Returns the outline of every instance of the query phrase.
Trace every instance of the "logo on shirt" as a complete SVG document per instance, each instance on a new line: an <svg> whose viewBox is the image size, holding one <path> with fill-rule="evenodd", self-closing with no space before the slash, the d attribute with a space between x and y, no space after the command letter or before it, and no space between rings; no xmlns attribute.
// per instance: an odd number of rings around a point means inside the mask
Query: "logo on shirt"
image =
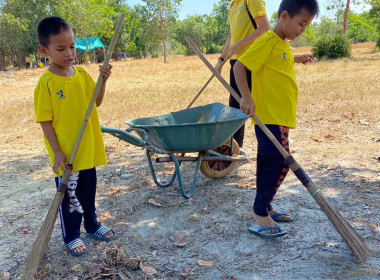
<svg viewBox="0 0 380 280"><path fill-rule="evenodd" d="M286 53L284 52L282 56L283 56L283 60L287 60Z"/></svg>
<svg viewBox="0 0 380 280"><path fill-rule="evenodd" d="M58 93L57 91L57 94L59 98L59 100L67 98L64 96L64 95L62 90L61 89Z"/></svg>

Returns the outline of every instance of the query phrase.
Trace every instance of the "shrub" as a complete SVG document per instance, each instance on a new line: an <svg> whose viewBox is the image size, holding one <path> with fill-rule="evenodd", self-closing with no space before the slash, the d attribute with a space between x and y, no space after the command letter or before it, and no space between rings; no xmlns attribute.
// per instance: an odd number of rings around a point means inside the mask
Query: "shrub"
<svg viewBox="0 0 380 280"><path fill-rule="evenodd" d="M334 59L346 57L351 57L351 44L347 37L341 34L330 37L323 37L317 40L312 50L313 55L318 59Z"/></svg>

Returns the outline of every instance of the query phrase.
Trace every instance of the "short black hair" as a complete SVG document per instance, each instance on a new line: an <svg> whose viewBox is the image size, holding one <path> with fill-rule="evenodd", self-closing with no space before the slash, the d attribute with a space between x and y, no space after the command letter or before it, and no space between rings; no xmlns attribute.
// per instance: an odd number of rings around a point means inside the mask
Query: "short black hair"
<svg viewBox="0 0 380 280"><path fill-rule="evenodd" d="M69 24L63 19L59 17L47 17L40 21L37 28L37 32L39 43L43 46L47 48L49 44L49 40L50 36L53 36L58 34L62 31L66 31L71 30L71 28Z"/></svg>
<svg viewBox="0 0 380 280"><path fill-rule="evenodd" d="M278 14L278 19L283 11L287 11L289 13L290 17L292 17L300 13L301 9L304 9L312 15L314 15L318 16L319 12L319 8L317 0L282 0L282 1L279 7Z"/></svg>

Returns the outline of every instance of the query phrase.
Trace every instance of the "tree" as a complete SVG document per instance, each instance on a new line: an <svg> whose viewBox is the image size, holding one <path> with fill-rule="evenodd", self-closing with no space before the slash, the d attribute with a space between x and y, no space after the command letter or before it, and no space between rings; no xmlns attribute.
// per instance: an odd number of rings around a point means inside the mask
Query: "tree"
<svg viewBox="0 0 380 280"><path fill-rule="evenodd" d="M3 1L1 6L0 15L1 24L0 27L1 31L0 42L0 53L2 53L6 62L18 67L24 65L24 56L32 53L37 54L37 43L36 28L40 19L49 15L54 12L55 9L58 5L57 0L15 0L11 1Z"/></svg>
<svg viewBox="0 0 380 280"><path fill-rule="evenodd" d="M349 28L347 32L347 37L354 43L358 43L372 41L376 40L376 19L371 18L368 12L364 12L360 14L349 13L348 18L348 26Z"/></svg>
<svg viewBox="0 0 380 280"><path fill-rule="evenodd" d="M105 38L108 42L112 37L114 25L112 18L114 11L110 5L107 5L108 1L104 0L83 0L79 1L71 0L66 0L56 9L56 13L67 21L72 26L75 36L79 38L84 38L86 41L86 51L84 56L86 63L88 48L87 37L99 37L103 42Z"/></svg>
<svg viewBox="0 0 380 280"><path fill-rule="evenodd" d="M369 12L369 16L373 19L376 24L377 32L377 47L380 48L380 0L370 0L371 8Z"/></svg>
<svg viewBox="0 0 380 280"><path fill-rule="evenodd" d="M350 11L351 5L361 5L368 4L369 0L331 0L330 2L331 4L326 8L329 10L336 10L337 12L338 17L340 17L342 13L343 14L343 18L342 31L345 36L347 31L347 26L348 16Z"/></svg>
<svg viewBox="0 0 380 280"><path fill-rule="evenodd" d="M175 39L182 44L185 48L188 55L191 53L187 43L186 43L185 39L188 35L194 42L203 52L210 53L221 52L221 49L224 43L218 48L216 44L215 44L218 27L217 21L214 17L206 15L197 15L195 16L191 16L182 21L177 23L175 34Z"/></svg>
<svg viewBox="0 0 380 280"><path fill-rule="evenodd" d="M216 20L217 24L217 30L215 36L214 44L218 45L223 47L227 37L228 37L229 32L229 28L227 24L228 16L228 12L230 1L228 0L219 0L219 2L215 4L214 3L213 10L211 16L212 17Z"/></svg>
<svg viewBox="0 0 380 280"><path fill-rule="evenodd" d="M164 62L165 64L167 61L167 51L166 42L173 28L173 24L178 16L179 8L182 0L142 0L145 2L151 28L156 31L158 36L161 41L163 46Z"/></svg>

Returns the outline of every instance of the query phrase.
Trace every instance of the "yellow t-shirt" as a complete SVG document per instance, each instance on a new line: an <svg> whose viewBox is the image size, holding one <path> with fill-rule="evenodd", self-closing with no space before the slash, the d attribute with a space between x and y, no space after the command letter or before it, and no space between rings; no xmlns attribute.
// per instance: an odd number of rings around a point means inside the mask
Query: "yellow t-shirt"
<svg viewBox="0 0 380 280"><path fill-rule="evenodd" d="M294 70L294 59L290 45L279 37L274 31L268 31L261 37L256 40L250 47L238 60L252 71L252 97L256 106L256 116L265 124L279 125L294 128L296 127L296 111L298 91Z"/></svg>
<svg viewBox="0 0 380 280"><path fill-rule="evenodd" d="M34 91L34 106L37 123L45 121L51 121L57 137L60 148L69 160L82 124L95 87L95 83L89 74L82 68L74 66L75 74L70 77L63 77L55 75L47 70L41 77ZM104 145L96 106L94 106L85 130L73 163L73 172L92 168L96 166L107 164ZM45 136L44 137L46 147L48 151L51 164L53 165L54 161L54 154ZM64 173L60 169L61 175Z"/></svg>
<svg viewBox="0 0 380 280"><path fill-rule="evenodd" d="M262 0L232 0L229 8L227 25L231 26L230 27L231 37L230 46L238 42L247 37L255 31L246 9L246 3L253 18L261 17L262 16L266 16L265 2ZM249 48L249 44L241 50L238 54L233 55L231 59L237 59Z"/></svg>

